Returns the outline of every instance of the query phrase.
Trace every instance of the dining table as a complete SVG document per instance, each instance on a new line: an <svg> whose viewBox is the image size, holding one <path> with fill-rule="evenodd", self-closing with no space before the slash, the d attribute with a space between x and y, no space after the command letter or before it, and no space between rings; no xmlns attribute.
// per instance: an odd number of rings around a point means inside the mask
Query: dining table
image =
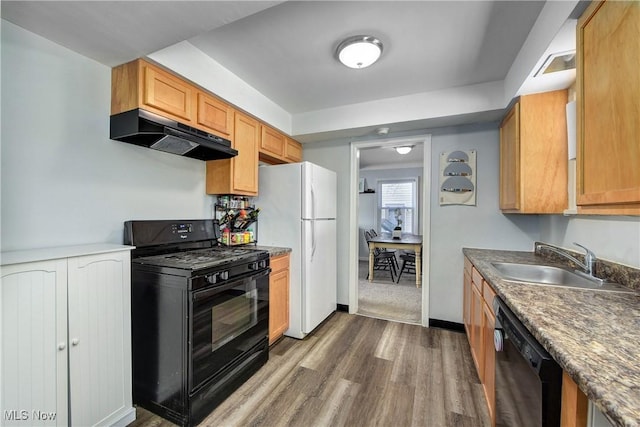
<svg viewBox="0 0 640 427"><path fill-rule="evenodd" d="M421 287L421 261L422 235L418 235L409 233L401 233L401 238L394 238L391 233L381 233L380 235L374 236L368 240L369 252L369 282L373 282L374 262L374 252L376 248L396 249L405 250L414 250L416 257L416 287Z"/></svg>

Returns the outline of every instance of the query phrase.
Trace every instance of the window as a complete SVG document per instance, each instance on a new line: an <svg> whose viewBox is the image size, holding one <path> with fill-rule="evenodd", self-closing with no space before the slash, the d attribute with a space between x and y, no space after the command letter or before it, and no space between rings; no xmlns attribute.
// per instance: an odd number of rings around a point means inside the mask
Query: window
<svg viewBox="0 0 640 427"><path fill-rule="evenodd" d="M408 233L418 234L417 186L417 179L404 179L402 180L386 180L378 181L378 223L382 232L390 232L398 225L401 227L403 232Z"/></svg>

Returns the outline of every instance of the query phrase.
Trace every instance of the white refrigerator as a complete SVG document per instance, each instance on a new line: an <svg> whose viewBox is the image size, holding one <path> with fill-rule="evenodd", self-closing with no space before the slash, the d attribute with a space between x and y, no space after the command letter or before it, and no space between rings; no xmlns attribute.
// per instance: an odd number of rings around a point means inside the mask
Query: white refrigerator
<svg viewBox="0 0 640 427"><path fill-rule="evenodd" d="M290 278L290 326L284 335L301 339L311 332L336 309L337 301L336 204L337 178L335 172L309 162L270 166L259 167L259 196L255 199L255 205L260 208L257 239L259 245L286 247L291 248Z"/></svg>

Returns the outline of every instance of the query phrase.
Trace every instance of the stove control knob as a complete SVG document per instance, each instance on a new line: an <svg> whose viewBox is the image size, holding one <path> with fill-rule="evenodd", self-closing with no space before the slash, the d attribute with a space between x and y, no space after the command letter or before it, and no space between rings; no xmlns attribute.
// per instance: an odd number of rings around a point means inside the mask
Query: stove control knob
<svg viewBox="0 0 640 427"><path fill-rule="evenodd" d="M206 276L206 281L210 284L215 284L217 283L219 274L218 273L214 273Z"/></svg>
<svg viewBox="0 0 640 427"><path fill-rule="evenodd" d="M253 262L248 264L248 269L251 270L258 270L259 266L259 263L257 262Z"/></svg>
<svg viewBox="0 0 640 427"><path fill-rule="evenodd" d="M218 275L221 280L227 280L229 277L229 272L227 271L221 271Z"/></svg>
<svg viewBox="0 0 640 427"><path fill-rule="evenodd" d="M267 262L266 260L263 260L259 261L259 267L262 268L266 268L267 266Z"/></svg>

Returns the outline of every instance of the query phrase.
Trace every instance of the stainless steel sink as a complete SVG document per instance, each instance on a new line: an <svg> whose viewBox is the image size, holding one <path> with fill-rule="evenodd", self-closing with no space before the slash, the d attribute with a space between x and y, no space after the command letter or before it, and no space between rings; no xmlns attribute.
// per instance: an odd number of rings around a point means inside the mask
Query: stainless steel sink
<svg viewBox="0 0 640 427"><path fill-rule="evenodd" d="M523 282L540 285L555 286L578 288L606 291L626 292L634 293L635 291L615 283L605 281L585 274L580 272L558 267L515 263L505 263L497 262L492 264L504 280L508 281Z"/></svg>

